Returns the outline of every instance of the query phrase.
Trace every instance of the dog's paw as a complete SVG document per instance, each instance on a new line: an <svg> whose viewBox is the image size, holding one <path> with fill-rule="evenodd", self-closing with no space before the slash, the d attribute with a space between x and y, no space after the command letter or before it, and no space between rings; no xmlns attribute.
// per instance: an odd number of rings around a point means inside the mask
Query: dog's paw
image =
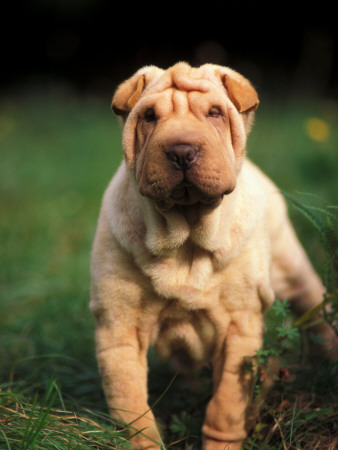
<svg viewBox="0 0 338 450"><path fill-rule="evenodd" d="M241 450L242 446L242 441L220 441L205 437L203 439L202 446L202 450Z"/></svg>

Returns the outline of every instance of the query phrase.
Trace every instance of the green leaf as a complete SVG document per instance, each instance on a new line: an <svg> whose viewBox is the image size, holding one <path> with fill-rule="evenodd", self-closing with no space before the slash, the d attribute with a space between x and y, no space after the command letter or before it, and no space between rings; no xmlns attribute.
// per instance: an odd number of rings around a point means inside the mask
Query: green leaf
<svg viewBox="0 0 338 450"><path fill-rule="evenodd" d="M291 327L285 328L287 327L279 326L281 327L277 327L277 331L279 339L280 338L286 338L290 340L294 340L293 339L298 337L299 336L299 332L297 328Z"/></svg>
<svg viewBox="0 0 338 450"><path fill-rule="evenodd" d="M284 318L286 318L289 313L290 309L290 308L289 304L287 300L281 300L283 301L278 300L276 301L275 301L271 307L272 311L278 316L280 316Z"/></svg>

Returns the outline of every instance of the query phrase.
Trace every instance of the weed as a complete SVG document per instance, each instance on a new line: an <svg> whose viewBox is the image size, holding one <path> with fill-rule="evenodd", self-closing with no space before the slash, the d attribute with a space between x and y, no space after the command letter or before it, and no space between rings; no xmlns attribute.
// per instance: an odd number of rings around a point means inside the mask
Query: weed
<svg viewBox="0 0 338 450"><path fill-rule="evenodd" d="M338 388L337 383L338 361L322 359L320 366L304 365L302 331L311 331L311 327L321 321L325 321L337 332L338 307L337 298L338 283L337 260L338 243L336 231L332 224L336 222L338 218L334 213L332 207L321 208L304 205L292 196L286 195L292 204L307 217L315 227L320 237L326 255L323 278L327 289L321 304L306 313L298 319L292 318L287 300L275 301L267 315L267 331L263 348L257 351L255 356L247 359L247 369L252 371L256 368L258 375L255 391L254 412L259 418L253 433L246 444L246 449L254 448L311 449L309 448L334 449L338 443L338 421L337 404ZM264 387L268 375L275 384L271 404L269 398L265 399L266 391ZM279 362L278 371L275 371L272 363L277 358ZM314 336L309 333L310 339L315 340ZM320 339L313 343L322 343ZM294 356L298 354L298 361ZM262 408L260 415L258 409ZM330 310L326 309L329 304Z"/></svg>

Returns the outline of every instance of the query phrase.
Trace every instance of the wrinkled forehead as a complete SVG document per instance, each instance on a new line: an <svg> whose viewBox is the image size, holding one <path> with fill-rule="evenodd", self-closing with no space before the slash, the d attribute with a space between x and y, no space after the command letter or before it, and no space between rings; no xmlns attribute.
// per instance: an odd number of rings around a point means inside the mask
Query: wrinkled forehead
<svg viewBox="0 0 338 450"><path fill-rule="evenodd" d="M188 92L195 91L203 93L207 93L217 88L222 88L222 84L220 79L213 71L202 68L194 68L182 63L181 63L166 71L158 75L147 87L146 92L150 93L162 92L168 89L172 89L173 88L182 91Z"/></svg>
<svg viewBox="0 0 338 450"><path fill-rule="evenodd" d="M219 104L226 101L228 97L220 78L215 75L213 71L207 70L203 70L203 68L193 68L184 64L180 64L171 69L159 73L148 85L144 91L136 109L137 110L152 106L156 104L158 112L162 111L164 114L173 110L179 112L184 112L195 104L202 109L204 103L206 108L208 104L213 103Z"/></svg>

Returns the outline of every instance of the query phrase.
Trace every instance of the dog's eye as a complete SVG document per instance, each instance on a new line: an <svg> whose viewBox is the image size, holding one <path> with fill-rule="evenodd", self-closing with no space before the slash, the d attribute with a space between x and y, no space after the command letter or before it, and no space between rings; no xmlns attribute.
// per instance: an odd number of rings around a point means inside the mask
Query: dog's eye
<svg viewBox="0 0 338 450"><path fill-rule="evenodd" d="M144 114L144 120L147 122L152 122L157 120L154 109L152 108L150 108L146 110Z"/></svg>
<svg viewBox="0 0 338 450"><path fill-rule="evenodd" d="M214 106L212 107L211 107L208 113L208 116L215 118L217 118L221 116L222 115L221 111L218 107Z"/></svg>

